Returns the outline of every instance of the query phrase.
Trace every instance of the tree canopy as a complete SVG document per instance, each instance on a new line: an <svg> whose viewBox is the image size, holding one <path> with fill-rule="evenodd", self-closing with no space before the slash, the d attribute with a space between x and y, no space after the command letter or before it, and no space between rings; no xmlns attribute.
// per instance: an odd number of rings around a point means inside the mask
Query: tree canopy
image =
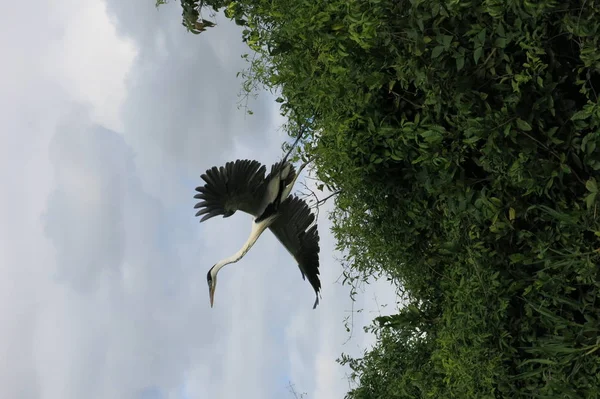
<svg viewBox="0 0 600 399"><path fill-rule="evenodd" d="M303 143L305 156L314 156L318 176L328 187L340 191L332 218L339 249L344 251L350 280L380 274L396 281L407 304L397 315L376 319L373 326L379 344L361 359L342 358L352 369L358 385L347 398L597 398L600 394L600 222L598 200L600 160L600 4L593 0L558 1L496 0L268 0L208 1L182 0L186 27L194 16L189 9L221 11L244 27L243 38L255 55L251 57L244 87L249 91L258 86L280 92L281 111L290 118L290 135L302 124L309 124L311 134Z"/></svg>

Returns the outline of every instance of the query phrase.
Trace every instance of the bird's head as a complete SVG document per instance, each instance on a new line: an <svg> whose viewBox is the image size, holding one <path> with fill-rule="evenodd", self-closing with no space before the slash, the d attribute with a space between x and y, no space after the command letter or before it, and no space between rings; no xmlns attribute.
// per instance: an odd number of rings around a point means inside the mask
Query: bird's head
<svg viewBox="0 0 600 399"><path fill-rule="evenodd" d="M213 275L214 266L208 271L207 276L207 280L209 291L210 302L211 308L213 307L214 299L214 294L216 286L217 279L216 274Z"/></svg>

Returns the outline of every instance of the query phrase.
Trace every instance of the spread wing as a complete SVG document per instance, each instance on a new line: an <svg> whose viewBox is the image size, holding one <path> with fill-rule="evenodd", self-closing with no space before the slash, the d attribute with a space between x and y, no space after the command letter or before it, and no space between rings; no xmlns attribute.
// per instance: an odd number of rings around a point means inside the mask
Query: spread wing
<svg viewBox="0 0 600 399"><path fill-rule="evenodd" d="M269 227L273 233L286 248L298 263L303 279L307 278L315 291L316 295L316 299L313 308L316 308L319 302L319 293L321 286L319 275L319 237L316 224L313 224L315 217L311 212L305 201L294 196L290 196L281 203L278 210L278 216L275 220Z"/></svg>
<svg viewBox="0 0 600 399"><path fill-rule="evenodd" d="M265 191L265 178L266 167L255 160L237 160L233 162L228 162L224 167L208 169L201 177L207 184L195 188L199 193L193 197L202 200L196 204L194 208L201 208L195 216L205 215L200 221L206 220L218 215L228 217L232 215L238 210L248 213L256 217L259 216Z"/></svg>

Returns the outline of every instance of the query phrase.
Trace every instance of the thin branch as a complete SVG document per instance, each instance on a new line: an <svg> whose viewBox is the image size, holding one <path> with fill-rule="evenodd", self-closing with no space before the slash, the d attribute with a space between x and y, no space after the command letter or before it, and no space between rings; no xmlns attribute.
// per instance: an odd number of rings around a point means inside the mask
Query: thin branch
<svg viewBox="0 0 600 399"><path fill-rule="evenodd" d="M303 181L302 183L301 183L305 190L309 191L311 193L307 194L304 194L305 198L307 198L311 196L315 198L315 204L311 206L310 207L316 211L316 215L315 216L316 220L318 220L320 212L318 205L319 204L319 200L315 192L309 188L308 187Z"/></svg>
<svg viewBox="0 0 600 399"><path fill-rule="evenodd" d="M316 206L319 206L323 204L330 198L342 192L342 190L341 189L331 194L325 198L318 201L317 200Z"/></svg>
<svg viewBox="0 0 600 399"><path fill-rule="evenodd" d="M287 387L290 393L292 393L293 397L296 399L301 399L305 398L306 394L307 393L303 393L299 394L295 389L295 386L290 382L288 382L288 386Z"/></svg>
<svg viewBox="0 0 600 399"><path fill-rule="evenodd" d="M287 153L284 158L284 162L286 160L295 148L298 143L304 134L306 130L305 124L300 126L300 131L297 138L296 139ZM302 166L304 167L309 162L307 162Z"/></svg>

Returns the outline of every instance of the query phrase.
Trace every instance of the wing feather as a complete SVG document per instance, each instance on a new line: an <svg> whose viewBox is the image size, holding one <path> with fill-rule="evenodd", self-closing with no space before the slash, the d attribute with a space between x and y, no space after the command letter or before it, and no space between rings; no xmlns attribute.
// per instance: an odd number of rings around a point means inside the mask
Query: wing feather
<svg viewBox="0 0 600 399"><path fill-rule="evenodd" d="M265 190L265 177L266 167L255 160L237 160L233 162L228 162L225 166L209 168L201 177L205 182L204 186L200 186L196 188L197 193L194 198L202 200L195 205L195 209L201 208L195 216L204 215L200 221L204 221L218 215L230 216L238 210L248 213L256 217L260 213Z"/></svg>
<svg viewBox="0 0 600 399"><path fill-rule="evenodd" d="M295 196L290 196L279 205L278 216L275 220L269 227L273 233L285 247L298 263L303 279L308 279L316 294L316 299L313 309L319 304L319 294L321 287L319 276L319 237L317 227L314 223L315 217L311 212L306 202Z"/></svg>

